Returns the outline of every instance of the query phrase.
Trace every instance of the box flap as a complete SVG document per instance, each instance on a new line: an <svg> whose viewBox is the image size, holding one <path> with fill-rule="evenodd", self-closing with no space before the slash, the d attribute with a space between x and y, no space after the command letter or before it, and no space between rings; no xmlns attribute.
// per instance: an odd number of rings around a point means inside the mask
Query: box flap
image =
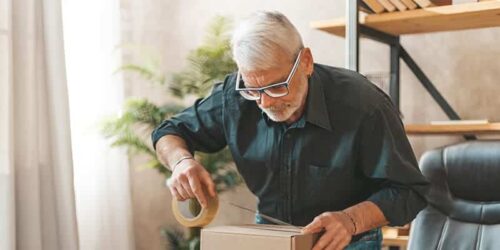
<svg viewBox="0 0 500 250"><path fill-rule="evenodd" d="M268 225L250 224L245 225L231 226L218 226L214 227L204 228L203 231L209 232L213 232L229 234L234 234L257 235L264 235L268 237L291 237L299 235L302 235L300 231L302 229L298 227L279 225Z"/></svg>

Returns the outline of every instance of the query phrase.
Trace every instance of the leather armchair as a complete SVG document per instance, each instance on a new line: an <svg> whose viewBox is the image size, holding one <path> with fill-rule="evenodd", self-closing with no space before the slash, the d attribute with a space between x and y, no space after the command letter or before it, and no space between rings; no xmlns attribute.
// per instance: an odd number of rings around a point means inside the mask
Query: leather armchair
<svg viewBox="0 0 500 250"><path fill-rule="evenodd" d="M414 221L410 232L409 249L417 250L424 249L451 249L455 250L464 249L500 249L500 141L470 141L429 151L422 156L420 163L421 170L431 183L431 189L427 198L429 204L426 209L420 212Z"/></svg>

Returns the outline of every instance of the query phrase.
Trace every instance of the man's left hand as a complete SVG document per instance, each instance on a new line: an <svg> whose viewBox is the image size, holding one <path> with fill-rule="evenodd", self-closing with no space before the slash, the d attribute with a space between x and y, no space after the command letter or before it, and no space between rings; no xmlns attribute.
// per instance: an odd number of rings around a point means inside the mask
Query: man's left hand
<svg viewBox="0 0 500 250"><path fill-rule="evenodd" d="M308 225L302 229L302 233L308 234L309 233L316 233L321 231L325 231L321 238L317 242L312 250L321 250L326 249L330 250L343 249L350 243L352 236L355 232L355 228L351 220L348 215L343 212L325 212L318 216Z"/></svg>

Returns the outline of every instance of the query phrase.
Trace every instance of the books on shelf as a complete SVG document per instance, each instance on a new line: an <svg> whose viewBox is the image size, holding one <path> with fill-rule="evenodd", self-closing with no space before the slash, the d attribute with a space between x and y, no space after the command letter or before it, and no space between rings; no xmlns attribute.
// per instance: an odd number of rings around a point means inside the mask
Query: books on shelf
<svg viewBox="0 0 500 250"><path fill-rule="evenodd" d="M359 7L358 5L359 10L368 14L380 13L382 12L376 12L370 7L366 4L364 0L359 2Z"/></svg>
<svg viewBox="0 0 500 250"><path fill-rule="evenodd" d="M451 5L452 4L452 0L414 0L417 4L419 7L423 8L435 6Z"/></svg>
<svg viewBox="0 0 500 250"><path fill-rule="evenodd" d="M381 13L385 11L385 10L384 6L380 4L377 0L363 0L362 3L366 4L369 8L370 9L375 13Z"/></svg>
<svg viewBox="0 0 500 250"><path fill-rule="evenodd" d="M389 0L399 11L403 11L407 10L407 8L405 4L400 0Z"/></svg>
<svg viewBox="0 0 500 250"><path fill-rule="evenodd" d="M431 1L435 6L439 6L450 5L452 4L452 0L431 0Z"/></svg>
<svg viewBox="0 0 500 250"><path fill-rule="evenodd" d="M401 0L406 6L409 10L412 10L417 8L418 6L416 4L413 0Z"/></svg>
<svg viewBox="0 0 500 250"><path fill-rule="evenodd" d="M377 14L385 12L403 11L416 9L419 8L425 8L435 6L451 5L453 1L481 1L479 0L362 0L360 3L360 10L370 14L374 13Z"/></svg>
<svg viewBox="0 0 500 250"><path fill-rule="evenodd" d="M396 7L388 0L377 0L385 9L386 11L391 12L392 12L396 10Z"/></svg>
<svg viewBox="0 0 500 250"><path fill-rule="evenodd" d="M419 7L424 8L433 6L432 2L429 0L414 0Z"/></svg>

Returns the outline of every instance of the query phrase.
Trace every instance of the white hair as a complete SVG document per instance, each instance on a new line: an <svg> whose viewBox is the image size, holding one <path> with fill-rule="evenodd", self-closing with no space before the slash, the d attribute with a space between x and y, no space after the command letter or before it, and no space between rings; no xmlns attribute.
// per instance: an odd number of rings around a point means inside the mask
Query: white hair
<svg viewBox="0 0 500 250"><path fill-rule="evenodd" d="M279 67L279 63L278 56L283 54L288 57L292 63L299 51L303 46L302 38L295 27L283 14L273 11L260 11L255 13L241 23L234 31L231 42L233 57L240 69L249 70L266 70L272 68Z"/></svg>

